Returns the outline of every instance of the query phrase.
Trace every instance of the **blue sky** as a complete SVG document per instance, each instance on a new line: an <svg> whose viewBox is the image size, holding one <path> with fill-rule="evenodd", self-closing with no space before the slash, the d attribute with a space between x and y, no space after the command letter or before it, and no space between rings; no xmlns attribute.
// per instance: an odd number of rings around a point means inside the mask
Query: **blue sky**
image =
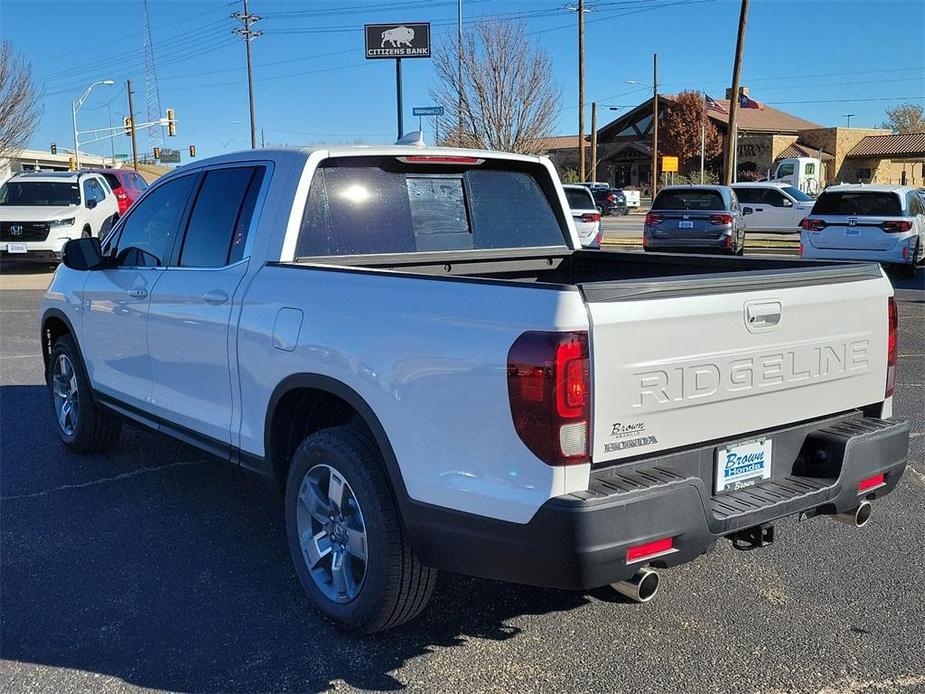
<svg viewBox="0 0 925 694"><path fill-rule="evenodd" d="M881 123L886 108L903 100L925 104L925 4L919 0L752 0L742 75L754 98L824 125L844 125L843 114L853 113L852 126L873 126ZM395 134L394 66L390 60L363 60L363 23L402 21L432 21L435 44L455 34L456 0L251 1L251 11L264 17L256 27L265 33L253 42L257 127L264 128L267 145L330 142L389 142ZM44 150L51 142L71 146L70 101L95 79L114 79L115 87L97 87L78 115L81 129L107 127L107 102L115 124L127 111L124 80L133 80L137 112L145 114L141 0L1 0L0 32L31 60L35 77L44 90L42 119L31 145ZM659 80L666 92L700 88L719 98L730 81L739 3L734 0L587 0L586 65L587 123L592 98L608 106L634 106L647 96L648 89L627 84L627 80L651 81L651 52L659 53ZM166 144L182 149L196 143L200 157L244 147L248 141L243 42L230 32L236 23L228 16L242 5L228 0L148 0L162 107L176 109L180 132ZM525 16L528 31L551 56L562 97L557 133L577 133L577 16L565 8L566 0L464 0L464 15L468 22L482 15ZM406 128L412 123L411 106L428 104L433 75L431 60L403 60ZM128 137L118 136L115 151L130 152ZM86 147L96 153L109 153L109 141ZM603 123L620 113L604 110ZM139 148L147 149L147 138L140 136Z"/></svg>

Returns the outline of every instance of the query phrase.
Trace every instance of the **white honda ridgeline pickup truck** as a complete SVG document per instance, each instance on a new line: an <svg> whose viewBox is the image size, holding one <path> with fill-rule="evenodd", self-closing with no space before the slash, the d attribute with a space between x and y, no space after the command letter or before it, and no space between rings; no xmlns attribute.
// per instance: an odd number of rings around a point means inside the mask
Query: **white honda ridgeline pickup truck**
<svg viewBox="0 0 925 694"><path fill-rule="evenodd" d="M909 424L891 417L897 326L891 285L877 264L582 251L556 173L547 159L480 151L390 146L251 151L219 157L179 168L154 184L104 239L71 240L41 308L39 325L58 437L74 452L100 451L114 445L122 421L148 426L276 481L285 496L285 524L297 574L311 601L325 616L359 631L372 632L402 624L422 611L440 570L579 591L609 584L639 602L653 597L661 569L693 560L725 536L743 550L772 542L775 519L829 515L863 526L875 500L892 491L906 466Z"/></svg>

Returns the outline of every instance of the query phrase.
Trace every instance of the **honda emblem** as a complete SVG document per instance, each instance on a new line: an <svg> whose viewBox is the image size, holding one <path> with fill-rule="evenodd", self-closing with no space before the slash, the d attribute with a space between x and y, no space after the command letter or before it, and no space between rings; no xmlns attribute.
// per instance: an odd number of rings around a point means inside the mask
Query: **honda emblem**
<svg viewBox="0 0 925 694"><path fill-rule="evenodd" d="M12 225L10 228L11 235L16 236L21 236L23 232L23 229L22 225Z"/></svg>

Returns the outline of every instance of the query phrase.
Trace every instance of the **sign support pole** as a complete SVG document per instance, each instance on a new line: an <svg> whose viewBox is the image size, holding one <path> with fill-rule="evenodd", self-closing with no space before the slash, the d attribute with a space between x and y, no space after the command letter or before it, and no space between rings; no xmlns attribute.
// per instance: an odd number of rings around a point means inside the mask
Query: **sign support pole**
<svg viewBox="0 0 925 694"><path fill-rule="evenodd" d="M403 138L403 123L402 90L401 58L396 58L396 79L397 101L397 117L398 139Z"/></svg>

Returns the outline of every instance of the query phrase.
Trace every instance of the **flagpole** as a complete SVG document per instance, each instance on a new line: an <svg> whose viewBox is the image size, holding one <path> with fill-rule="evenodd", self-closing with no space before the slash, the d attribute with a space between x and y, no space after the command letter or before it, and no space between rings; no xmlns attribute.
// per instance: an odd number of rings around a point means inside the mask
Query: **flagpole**
<svg viewBox="0 0 925 694"><path fill-rule="evenodd" d="M702 106L701 129L701 141L700 164L700 180L701 186L704 182L705 156L705 133L706 111L706 97L705 92L702 92Z"/></svg>

